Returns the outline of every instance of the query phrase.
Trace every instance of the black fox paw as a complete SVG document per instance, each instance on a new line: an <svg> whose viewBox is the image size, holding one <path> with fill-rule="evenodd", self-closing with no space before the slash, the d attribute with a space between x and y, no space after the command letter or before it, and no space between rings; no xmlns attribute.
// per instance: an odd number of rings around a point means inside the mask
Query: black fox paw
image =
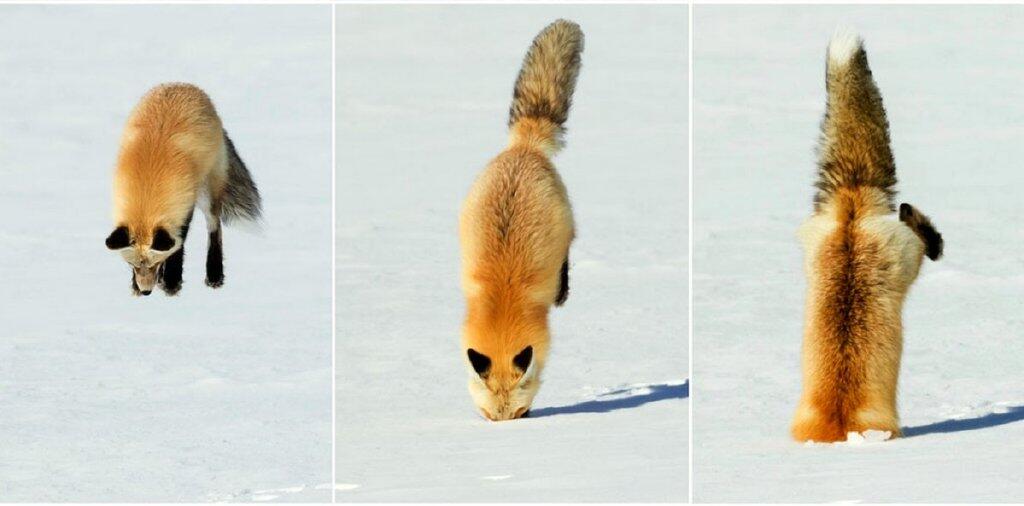
<svg viewBox="0 0 1024 506"><path fill-rule="evenodd" d="M206 285L212 288L219 288L223 286L224 282L224 278L222 276L221 278L213 279L208 278L204 281Z"/></svg>

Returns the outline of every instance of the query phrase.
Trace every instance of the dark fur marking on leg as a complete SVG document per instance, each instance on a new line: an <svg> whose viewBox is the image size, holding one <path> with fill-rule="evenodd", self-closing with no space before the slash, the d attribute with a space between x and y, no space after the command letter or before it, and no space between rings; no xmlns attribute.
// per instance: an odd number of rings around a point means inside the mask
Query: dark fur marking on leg
<svg viewBox="0 0 1024 506"><path fill-rule="evenodd" d="M218 228L209 234L209 243L206 264L206 284L212 288L218 288L222 286L224 281L222 241L222 229Z"/></svg>
<svg viewBox="0 0 1024 506"><path fill-rule="evenodd" d="M939 259L943 253L944 243L941 235L933 225L928 217L909 204L901 203L899 210L899 219L912 229L925 244L925 253L928 258L934 261Z"/></svg>
<svg viewBox="0 0 1024 506"><path fill-rule="evenodd" d="M191 213L189 218L181 229L180 233L182 242L181 247L165 260L159 281L160 286L166 294L171 296L175 295L181 290L183 279L183 268L185 248L185 242L188 232L191 219Z"/></svg>
<svg viewBox="0 0 1024 506"><path fill-rule="evenodd" d="M561 270L559 291L555 301L555 306L561 306L566 302L569 292L569 271L568 258L566 258L563 263Z"/></svg>

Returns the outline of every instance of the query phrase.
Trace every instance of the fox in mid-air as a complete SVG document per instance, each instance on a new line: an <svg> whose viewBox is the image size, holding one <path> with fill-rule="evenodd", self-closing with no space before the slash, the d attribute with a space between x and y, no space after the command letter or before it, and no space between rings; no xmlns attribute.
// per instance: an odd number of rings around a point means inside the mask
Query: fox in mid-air
<svg viewBox="0 0 1024 506"><path fill-rule="evenodd" d="M827 49L827 103L818 150L818 178L813 215L801 226L799 234L805 254L805 269L808 282L802 354L803 391L792 427L792 436L799 441L843 442L849 432L888 431L893 438L901 435L895 399L902 348L901 310L907 291L918 274L924 255L936 261L943 252L943 239L928 218L908 203L901 204L895 220L895 167L889 139L889 127L880 93L874 81L861 38L854 34L836 32Z"/></svg>
<svg viewBox="0 0 1024 506"><path fill-rule="evenodd" d="M205 217L209 238L206 266L206 285L215 288L222 286L224 279L222 252L221 224L236 219L257 221L261 214L261 198L247 168L235 150L209 97L199 88L191 84L171 83L157 86L148 92L130 114L122 138L114 179L114 230L106 239L107 248L119 252L132 268L132 294L149 295L157 284L167 295L176 295L181 290L185 242L194 209L199 206Z"/></svg>
<svg viewBox="0 0 1024 506"><path fill-rule="evenodd" d="M459 223L462 264L462 284L467 306L462 339L464 359L468 369L470 394L483 417L494 421L516 419L527 413L540 385L540 377L547 356L549 344L548 313L550 306L564 303L568 294L568 252L574 236L573 216L566 190L550 159L563 145L563 132L581 63L584 36L577 24L559 19L540 31L526 55L515 85L509 120L510 138L508 146L479 174L462 206Z"/></svg>

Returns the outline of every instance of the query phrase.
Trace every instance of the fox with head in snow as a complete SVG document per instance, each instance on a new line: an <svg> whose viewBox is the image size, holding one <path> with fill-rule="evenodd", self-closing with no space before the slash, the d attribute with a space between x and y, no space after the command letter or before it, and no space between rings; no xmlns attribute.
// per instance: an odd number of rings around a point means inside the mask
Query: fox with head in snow
<svg viewBox="0 0 1024 506"><path fill-rule="evenodd" d="M510 138L508 146L479 174L462 206L459 223L462 264L462 286L466 301L466 313L462 336L462 350L469 377L469 391L480 413L489 420L511 420L526 415L538 390L549 347L548 311L552 305L562 305L568 296L568 253L574 234L574 222L567 192L550 158L563 147L563 134L579 70L584 39L579 26L569 21L559 19L540 31L526 55L515 85L509 119Z"/></svg>
<svg viewBox="0 0 1024 506"><path fill-rule="evenodd" d="M896 404L896 390L902 350L902 306L908 290L917 276L924 256L936 261L944 251L942 238L928 218L908 203L895 207L895 166L890 146L889 127L880 93L875 83L861 39L853 34L837 32L828 45L826 64L827 103L818 150L818 178L813 213L798 231L805 254L805 270L808 282L802 352L803 390L792 426L792 436L799 441L845 441L849 432L886 431L894 437L901 435Z"/></svg>

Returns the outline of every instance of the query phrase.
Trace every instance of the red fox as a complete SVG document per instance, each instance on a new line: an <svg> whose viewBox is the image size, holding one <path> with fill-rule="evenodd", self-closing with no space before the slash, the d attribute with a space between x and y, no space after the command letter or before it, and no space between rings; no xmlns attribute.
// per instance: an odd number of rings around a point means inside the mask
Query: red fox
<svg viewBox="0 0 1024 506"><path fill-rule="evenodd" d="M857 35L836 33L827 50L827 104L818 151L819 177L812 215L798 231L805 253L805 267L808 283L802 355L803 391L791 430L797 441L845 441L849 432L888 431L893 438L901 435L896 405L896 389L902 349L901 310L908 289L917 276L924 256L936 261L942 254L943 240L928 218L906 203L899 207L899 220L893 219L896 178L886 115L861 39Z"/></svg>
<svg viewBox="0 0 1024 506"><path fill-rule="evenodd" d="M239 156L208 96L199 88L191 84L171 83L157 86L148 92L130 114L122 138L114 179L114 230L106 239L107 248L118 251L132 268L132 294L149 295L157 283L169 295L175 295L181 290L185 241L194 209L197 205L205 215L209 237L206 265L206 284L213 288L221 287L224 280L222 250L221 223L235 219L258 220L261 214L261 198L247 168Z"/></svg>
<svg viewBox="0 0 1024 506"><path fill-rule="evenodd" d="M558 19L538 34L526 55L515 85L509 120L510 144L479 174L462 206L459 223L462 264L462 285L467 305L462 342L471 396L482 415L492 421L515 419L527 413L540 385L540 376L548 353L549 337L547 317L550 306L564 303L568 295L568 251L574 235L573 217L565 187L549 158L559 151L583 52L583 34L575 23Z"/></svg>

